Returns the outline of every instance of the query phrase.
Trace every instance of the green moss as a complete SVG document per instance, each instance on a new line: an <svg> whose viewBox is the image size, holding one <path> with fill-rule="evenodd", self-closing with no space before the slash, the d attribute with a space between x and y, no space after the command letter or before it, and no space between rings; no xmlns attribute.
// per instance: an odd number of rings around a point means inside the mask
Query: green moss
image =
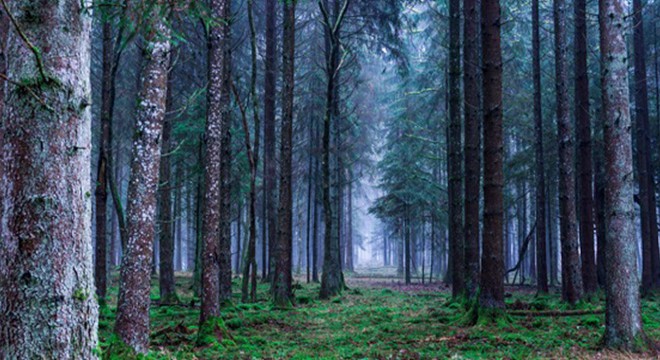
<svg viewBox="0 0 660 360"><path fill-rule="evenodd" d="M76 288L74 291L72 296L74 300L76 300L82 302L87 300L88 299L90 294L84 289L80 288Z"/></svg>
<svg viewBox="0 0 660 360"><path fill-rule="evenodd" d="M231 336L228 331L226 325L221 317L212 317L202 324L199 328L196 342L198 346L220 345L224 343L224 340Z"/></svg>

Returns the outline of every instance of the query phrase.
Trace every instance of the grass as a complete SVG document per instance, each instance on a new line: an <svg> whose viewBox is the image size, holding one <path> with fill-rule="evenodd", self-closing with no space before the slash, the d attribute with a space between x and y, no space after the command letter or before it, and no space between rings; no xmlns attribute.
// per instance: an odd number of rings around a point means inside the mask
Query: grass
<svg viewBox="0 0 660 360"><path fill-rule="evenodd" d="M222 316L227 332L220 340L200 343L198 339L198 308L190 305L199 303L192 295L190 274L177 274L177 287L183 306L151 306L152 331L150 359L308 359L312 358L329 359L443 359L448 358L467 359L602 358L634 359L645 355L604 352L598 347L604 328L604 314L552 317L513 316L511 321L470 327L461 326L462 305L450 302L447 290L438 291L439 285L404 287L391 282L372 283L348 280L351 289L328 301L318 301L319 284L300 284L295 291L298 305L292 310L280 310L271 305L268 296L268 285L259 284L257 303L241 304L238 289L239 279L235 279L235 305L223 308ZM537 310L556 310L569 309L555 294L537 298L529 292L513 292L507 299L507 307ZM107 306L101 309L100 326L101 349L106 350L113 338L112 333L117 290L115 277ZM653 339L660 339L660 297L643 300L643 320L647 334ZM595 309L603 306L602 295L591 302L578 304L579 309ZM152 303L158 300L157 278L153 280Z"/></svg>

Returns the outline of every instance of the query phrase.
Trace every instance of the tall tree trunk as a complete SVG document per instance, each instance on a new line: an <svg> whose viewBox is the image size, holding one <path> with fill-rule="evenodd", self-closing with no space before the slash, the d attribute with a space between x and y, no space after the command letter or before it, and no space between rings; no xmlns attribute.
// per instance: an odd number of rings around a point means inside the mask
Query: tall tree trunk
<svg viewBox="0 0 660 360"><path fill-rule="evenodd" d="M541 84L540 45L539 0L533 0L532 7L532 42L533 52L532 56L533 68L534 100L535 148L535 164L536 186L535 192L536 202L535 206L536 212L536 241L537 291L540 293L548 293L548 287L547 262L546 247L546 222L545 173L543 139L542 89Z"/></svg>
<svg viewBox="0 0 660 360"><path fill-rule="evenodd" d="M266 38L265 71L264 99L264 201L266 208L266 217L267 239L263 240L268 243L268 260L269 264L264 263L264 280L271 271L274 265L273 258L277 234L277 220L276 205L277 197L276 193L277 182L276 143L275 114L277 61L276 57L277 47L276 22L277 16L276 4L277 0L266 0Z"/></svg>
<svg viewBox="0 0 660 360"><path fill-rule="evenodd" d="M294 84L295 29L295 14L296 0L283 2L284 23L283 36L283 76L281 142L280 176L277 250L275 268L275 273L273 279L273 301L277 307L290 307L294 301L292 290L292 217L293 204L292 199L292 167Z"/></svg>
<svg viewBox="0 0 660 360"><path fill-rule="evenodd" d="M210 5L210 11L214 18L226 20L213 23L208 32L208 59L207 118L204 140L205 144L204 170L205 176L204 180L205 190L203 202L202 237L202 267L200 323L202 326L213 321L220 315L220 251L219 240L221 236L221 212L227 211L222 205L221 180L222 140L225 129L229 122L224 118L227 114L227 109L228 88L224 85L228 82L226 69L229 65L228 52L224 49L228 45L229 23L231 0L211 0Z"/></svg>
<svg viewBox="0 0 660 360"><path fill-rule="evenodd" d="M0 248L0 319L2 330L0 337L0 357L7 359L44 358L73 359L97 359L97 322L98 310L94 294L93 253L91 237L91 206L88 191L91 187L89 173L91 162L91 89L89 80L91 57L91 19L83 7L88 3L74 0L40 3L38 9L29 2L1 0L0 12L11 14L0 19L9 29L6 40L6 71L0 71L7 79L20 80L21 86L8 81L3 84L6 90L4 113L0 112L2 143L0 162L4 167L0 185L3 206ZM31 44L27 44L20 36L30 39Z"/></svg>
<svg viewBox="0 0 660 360"><path fill-rule="evenodd" d="M319 183L320 163L317 155L314 159L314 180L315 184L314 199L314 207L313 214L314 218L313 223L313 232L312 239L313 237L312 254L312 282L319 283L318 270L318 256L319 246L318 242L319 218ZM318 141L320 137L320 126L317 122L315 132L315 141Z"/></svg>
<svg viewBox="0 0 660 360"><path fill-rule="evenodd" d="M324 258L321 284L320 297L326 299L339 293L344 287L343 276L341 266L340 246L338 232L337 216L333 214L333 200L331 196L330 171L330 140L331 124L337 121L335 108L336 98L336 77L339 66L339 56L340 46L339 31L350 0L344 0L342 8L336 15L331 23L326 7L320 2L321 10L326 26L326 37L329 42L326 68L327 84L322 146L322 176L323 202L325 229L324 240Z"/></svg>
<svg viewBox="0 0 660 360"><path fill-rule="evenodd" d="M256 91L257 69L257 52L256 33L253 16L253 0L248 0L248 16L251 38L251 63L250 96L252 101L253 119L255 133L254 140L254 145L251 144L250 133L244 109L243 114L243 122L250 173L249 214L249 238L247 248L246 262L243 273L242 294L243 301L247 301L248 280L251 280L251 300L256 301L257 274L256 247L256 238L257 234L256 219L256 202L257 190L256 183L258 167L258 162L259 142L260 138L259 133L260 123L258 111L258 100ZM237 273L240 257L240 245L239 246L237 261ZM240 244L240 236L238 243Z"/></svg>
<svg viewBox="0 0 660 360"><path fill-rule="evenodd" d="M169 29L164 20L159 6L155 6L152 15L152 25L145 37L147 50L144 68L141 69L135 132L132 150L131 175L128 190L127 221L127 242L122 261L115 331L121 340L136 352L145 353L149 350L150 269L153 259L152 249L155 236L155 225L160 157L160 145L163 122L166 111L167 80L170 54Z"/></svg>
<svg viewBox="0 0 660 360"><path fill-rule="evenodd" d="M203 238L203 217L205 207L204 204L204 198L205 194L204 189L204 182L205 172L199 172L196 180L195 199L195 254L193 274L193 292L196 297L201 297L202 291L202 268ZM200 137L198 147L198 162L197 166L203 169L204 153L204 142L201 136Z"/></svg>
<svg viewBox="0 0 660 360"><path fill-rule="evenodd" d="M231 302L232 288L231 243L232 201L231 193L232 177L232 148L231 89L231 25L232 21L231 0L227 0L225 10L227 11L221 18L228 23L222 26L223 40L222 72L221 108L221 134L220 181L220 242L218 251L219 263L219 281L220 303Z"/></svg>
<svg viewBox="0 0 660 360"><path fill-rule="evenodd" d="M107 232L106 228L107 220L107 182L108 172L107 155L110 150L110 133L113 99L112 67L114 66L114 52L111 20L105 19L102 30L103 52L101 102L101 133L99 137L99 156L97 168L97 178L95 194L95 213L96 235L95 258L95 277L96 293L100 303L104 303L107 289ZM1 68L0 73L4 73Z"/></svg>
<svg viewBox="0 0 660 360"><path fill-rule="evenodd" d="M314 182L313 163L313 150L315 141L314 136L314 124L313 120L310 120L309 125L309 130L308 139L309 143L308 154L308 169L307 192L306 237L306 277L307 283L310 283L311 270L310 265L311 255L310 250L311 221L311 217L312 203L315 202L312 198L312 190Z"/></svg>
<svg viewBox="0 0 660 360"><path fill-rule="evenodd" d="M597 290L597 276L594 250L593 189L592 185L593 177L592 165L591 132L589 109L589 85L587 59L587 43L586 0L575 0L575 107L579 146L578 156L579 174L578 192L580 197L579 206L580 213L579 220L579 233L582 276L585 293L590 294Z"/></svg>
<svg viewBox="0 0 660 360"><path fill-rule="evenodd" d="M178 300L176 294L174 275L174 250L172 204L171 198L172 194L173 182L171 176L171 157L170 153L172 150L171 139L173 116L165 116L162 131L162 144L161 142L159 205L159 225L160 229L159 240L159 280L160 302L165 304L176 303ZM168 80L166 106L167 112L171 112L173 107L173 78L170 72ZM169 68L173 66L172 56L170 56Z"/></svg>
<svg viewBox="0 0 660 360"><path fill-rule="evenodd" d="M464 105L465 122L464 129L464 157L465 175L464 202L465 273L466 294L470 300L476 297L479 284L479 247L480 231L479 217L480 153L480 112L481 108L480 59L480 47L479 43L480 19L479 7L481 0L465 0L463 5L464 23L463 61Z"/></svg>
<svg viewBox="0 0 660 360"><path fill-rule="evenodd" d="M353 252L354 250L352 226L353 210L352 201L353 193L352 195L353 183L350 168L347 171L348 176L347 181L348 186L347 197L347 228L346 241L347 245L346 252L346 257L347 261L346 266L347 270L354 271L354 256Z"/></svg>
<svg viewBox="0 0 660 360"><path fill-rule="evenodd" d="M481 288L479 303L483 308L495 308L500 309L504 307L504 284L503 233L503 154L502 97L502 63L500 29L501 21L499 0L481 0L483 68L483 98L484 115L483 130L484 146L483 150L484 172L484 236L482 257Z"/></svg>
<svg viewBox="0 0 660 360"><path fill-rule="evenodd" d="M653 287L660 286L660 257L658 253L658 238L654 173L651 160L650 135L648 104L648 92L645 53L643 13L642 0L633 0L634 58L635 123L637 132L637 147L636 155L639 186L639 200L641 213L643 257L642 278L642 287L645 292Z"/></svg>
<svg viewBox="0 0 660 360"><path fill-rule="evenodd" d="M605 171L603 163L604 155L602 149L603 145L602 139L594 149L598 149L594 153L595 192L594 197L595 201L596 217L597 249L597 274L599 286L605 289L606 281L606 254L605 250L606 246L606 236L605 193ZM604 115L601 109L599 119ZM603 123L603 120L598 123Z"/></svg>
<svg viewBox="0 0 660 360"><path fill-rule="evenodd" d="M629 109L629 94L627 68L628 63L625 38L627 3L622 0L600 0L599 5L600 39L602 75L602 91L603 112L605 116L605 157L606 179L605 199L607 212L606 269L607 278L606 287L606 327L603 341L607 347L619 348L629 350L633 348L642 332L638 276L630 276L637 273L636 249L633 198L634 193L631 136L631 125Z"/></svg>
<svg viewBox="0 0 660 360"><path fill-rule="evenodd" d="M562 297L564 301L574 304L581 299L583 290L578 249L577 229L576 224L574 164L573 160L574 152L573 127L569 109L567 61L566 10L567 6L565 0L554 0L553 16L554 20L555 50L556 108L558 133L559 199L560 212L559 216L560 227L562 285Z"/></svg>
<svg viewBox="0 0 660 360"><path fill-rule="evenodd" d="M460 36L460 0L449 0L449 127L449 140L447 144L449 157L448 169L449 219L449 237L451 245L453 262L452 277L452 297L457 298L465 295L465 276L464 265L465 253L463 231L462 185L461 148L461 108L460 81L461 71Z"/></svg>

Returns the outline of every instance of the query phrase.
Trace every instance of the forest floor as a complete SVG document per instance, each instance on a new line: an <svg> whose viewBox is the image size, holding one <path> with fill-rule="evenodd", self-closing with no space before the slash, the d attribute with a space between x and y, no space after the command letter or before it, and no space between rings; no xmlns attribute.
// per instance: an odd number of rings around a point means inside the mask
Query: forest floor
<svg viewBox="0 0 660 360"><path fill-rule="evenodd" d="M196 347L195 342L199 315L198 302L192 295L190 274L177 273L177 288L182 305L158 305L158 280L153 278L151 315L152 326L150 359L435 359L564 359L623 359L656 358L653 354L633 354L606 352L600 349L599 342L604 330L603 300L602 295L571 309L562 304L557 294L537 298L531 288L507 288L507 308L511 311L545 311L545 316L513 315L505 323L467 327L460 324L464 306L450 301L448 289L440 283L403 285L400 280L354 274L347 274L348 289L342 295L327 301L318 300L319 284L306 284L303 278L296 279L295 292L297 306L290 311L272 308L268 298L268 285L259 284L257 303L240 304L239 278L234 280L234 304L224 308L222 314L229 336L212 346ZM108 304L100 310L100 333L101 349L105 350L112 338L118 279L114 275ZM660 296L643 300L643 319L646 333L651 339L660 340ZM588 313L583 315L559 316L546 311L580 311ZM105 358L114 358L111 354L105 353Z"/></svg>

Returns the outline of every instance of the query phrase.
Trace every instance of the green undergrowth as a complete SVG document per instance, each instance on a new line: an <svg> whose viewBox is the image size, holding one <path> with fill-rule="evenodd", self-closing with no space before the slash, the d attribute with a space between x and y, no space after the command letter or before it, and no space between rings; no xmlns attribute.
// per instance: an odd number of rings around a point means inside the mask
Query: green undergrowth
<svg viewBox="0 0 660 360"><path fill-rule="evenodd" d="M268 284L259 284L257 303L240 303L239 280L235 280L233 301L223 307L221 319L215 319L198 330L199 300L192 296L190 275L177 274L177 287L180 305L151 306L152 329L150 353L144 359L307 359L314 358L335 359L408 359L445 358L485 359L590 358L600 355L599 345L604 329L603 313L574 316L513 316L505 314L496 321L485 321L473 326L467 326L458 320L466 316L465 303L451 301L451 295L435 286L415 290L399 291L397 287L387 288L354 284L340 296L324 301L318 300L319 284L300 284L295 291L296 306L289 310L281 310L271 304ZM539 296L529 293L514 293L506 298L507 309L533 311L595 310L603 307L602 296L595 296L589 301L572 306L562 303L558 294ZM105 352L116 342L112 334L116 301L116 281L107 304L100 309L100 330L101 350ZM653 339L660 339L660 297L647 297L643 302L643 319L647 335ZM157 279L153 279L152 304L158 303Z"/></svg>

